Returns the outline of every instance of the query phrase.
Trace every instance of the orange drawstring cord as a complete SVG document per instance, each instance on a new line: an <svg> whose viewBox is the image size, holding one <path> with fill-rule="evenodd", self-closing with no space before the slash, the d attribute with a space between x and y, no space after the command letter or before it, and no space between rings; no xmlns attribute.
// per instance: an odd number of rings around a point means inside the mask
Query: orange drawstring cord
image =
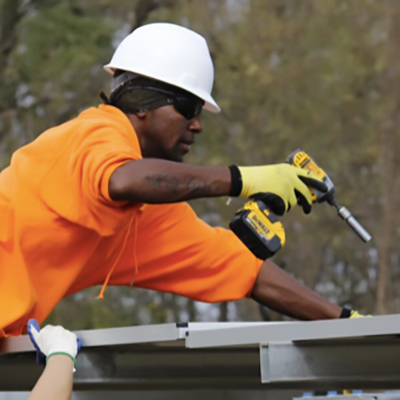
<svg viewBox="0 0 400 400"><path fill-rule="evenodd" d="M1 337L6 338L11 336L11 335L6 333L3 329L0 329L0 338L3 338Z"/></svg>
<svg viewBox="0 0 400 400"><path fill-rule="evenodd" d="M135 226L135 230L134 245L134 247L136 243L137 225L137 217L135 220L135 217L139 214L138 211L134 212L133 214L126 234L124 240L121 250L116 259L108 274L100 292L98 296L97 295L97 299L104 299L104 293L113 272L117 264L121 257L129 236L131 230L132 224L133 222ZM135 273L137 273L137 269L136 256L134 257L135 263Z"/></svg>
<svg viewBox="0 0 400 400"><path fill-rule="evenodd" d="M136 253L137 238L138 230L138 224L139 216L142 210L141 208L138 210L137 217L134 222L134 237L133 250L134 270L134 275L131 281L130 286L133 286L135 276L138 274L138 265Z"/></svg>

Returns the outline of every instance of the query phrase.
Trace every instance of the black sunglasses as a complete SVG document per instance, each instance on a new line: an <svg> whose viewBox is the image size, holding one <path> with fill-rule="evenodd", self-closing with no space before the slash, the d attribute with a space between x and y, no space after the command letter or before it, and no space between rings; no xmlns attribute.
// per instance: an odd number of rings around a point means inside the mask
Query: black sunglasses
<svg viewBox="0 0 400 400"><path fill-rule="evenodd" d="M174 87L168 84L161 83L155 84L148 82L139 82L138 78L124 83L110 96L110 104L115 104L122 95L128 91L131 91L136 89L140 90L141 89L154 91L159 93L165 95L166 106L167 104L173 105L177 112L178 112L188 120L190 120L201 114L205 102L198 97L182 89ZM147 77L142 79L144 79L148 81ZM165 87L158 87L162 85Z"/></svg>
<svg viewBox="0 0 400 400"><path fill-rule="evenodd" d="M196 96L189 93L178 92L166 90L160 88L148 86L142 88L152 90L167 95L167 102L172 105L173 105L177 112L178 112L188 120L192 119L197 116L200 115L205 102L201 99Z"/></svg>

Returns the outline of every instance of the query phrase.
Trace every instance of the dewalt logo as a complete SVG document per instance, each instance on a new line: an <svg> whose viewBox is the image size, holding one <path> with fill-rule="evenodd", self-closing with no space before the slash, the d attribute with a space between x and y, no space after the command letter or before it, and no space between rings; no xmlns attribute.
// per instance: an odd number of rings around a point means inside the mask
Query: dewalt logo
<svg viewBox="0 0 400 400"><path fill-rule="evenodd" d="M256 214L252 213L251 218L255 225L265 234L267 234L271 232L269 228L260 220Z"/></svg>

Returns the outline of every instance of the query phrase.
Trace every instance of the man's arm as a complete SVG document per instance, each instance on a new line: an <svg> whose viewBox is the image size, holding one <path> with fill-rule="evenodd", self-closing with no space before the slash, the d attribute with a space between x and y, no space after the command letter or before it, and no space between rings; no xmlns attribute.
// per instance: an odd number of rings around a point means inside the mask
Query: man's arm
<svg viewBox="0 0 400 400"><path fill-rule="evenodd" d="M109 182L109 192L111 199L154 204L179 202L202 197L209 197L228 196L231 188L231 174L229 168L192 166L170 161L155 159L142 159L144 160L132 161L127 163L118 168L112 175Z"/></svg>
<svg viewBox="0 0 400 400"><path fill-rule="evenodd" d="M309 186L325 191L327 186L318 178L313 176L311 172L285 163L281 164L250 167L242 167L232 166L228 168L195 166L163 160L150 158L141 160L129 161L116 169L109 180L109 194L112 200L118 200L143 203L158 204L179 202L203 197L236 196L250 198L257 194L267 193L275 199L268 204L274 212L281 215L291 207L295 206L299 199L305 211L310 213L312 201Z"/></svg>
<svg viewBox="0 0 400 400"><path fill-rule="evenodd" d="M330 302L305 286L275 265L272 261L266 260L262 266L252 292L251 297L258 302L278 312L300 320L309 320L332 319L339 318L342 312L342 308Z"/></svg>

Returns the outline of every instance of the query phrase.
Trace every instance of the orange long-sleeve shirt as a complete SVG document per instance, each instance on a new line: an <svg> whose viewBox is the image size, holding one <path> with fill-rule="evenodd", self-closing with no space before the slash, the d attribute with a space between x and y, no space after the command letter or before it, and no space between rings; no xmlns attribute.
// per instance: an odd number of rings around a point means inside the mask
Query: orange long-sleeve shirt
<svg viewBox="0 0 400 400"><path fill-rule="evenodd" d="M108 187L110 176L123 163L141 158L140 146L135 131L125 114L110 105L86 110L73 120L45 132L34 141L14 153L10 166L0 173L0 336L21 334L29 317L43 321L61 298L87 287L104 283L128 285L134 277L135 286L177 293L204 301L217 301L238 299L246 295L252 288L261 264L230 231L219 228L212 228L197 218L187 203L163 205L146 205L112 201L109 196Z"/></svg>

